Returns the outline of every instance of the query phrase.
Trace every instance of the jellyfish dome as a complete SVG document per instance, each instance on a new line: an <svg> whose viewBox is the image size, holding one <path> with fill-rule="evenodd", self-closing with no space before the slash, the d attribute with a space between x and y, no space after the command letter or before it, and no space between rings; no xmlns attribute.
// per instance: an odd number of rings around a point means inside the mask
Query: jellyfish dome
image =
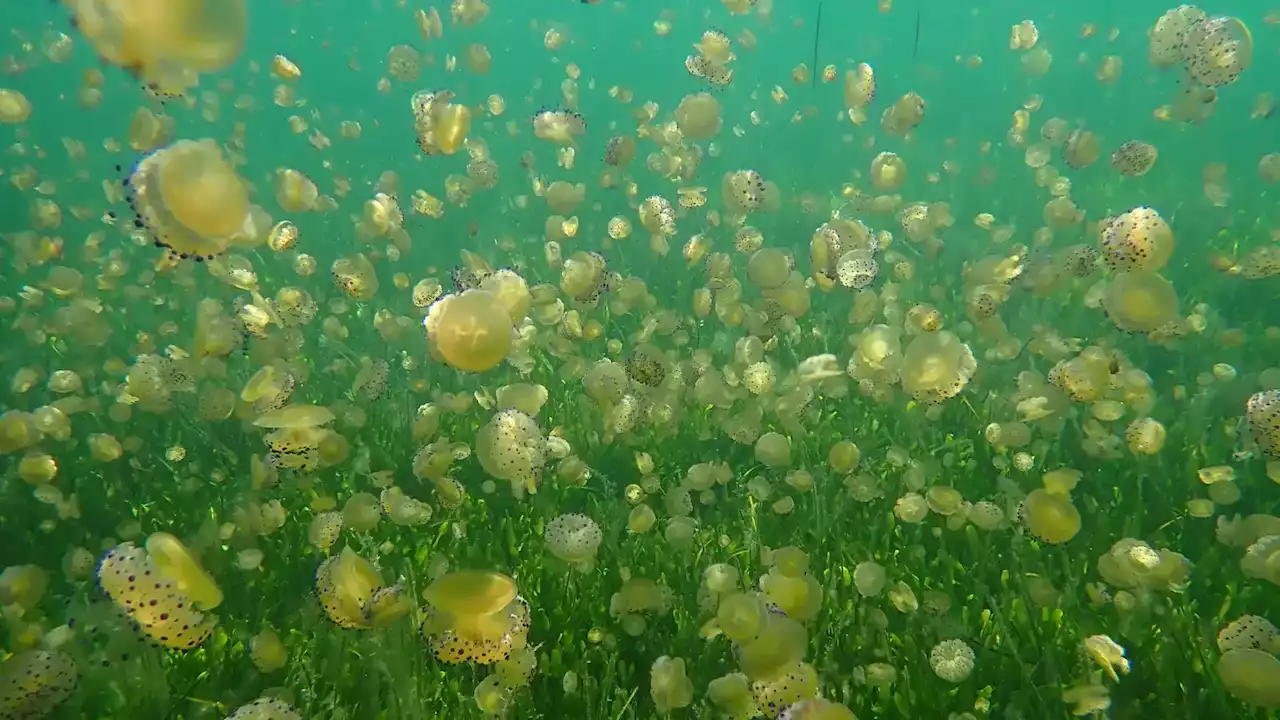
<svg viewBox="0 0 1280 720"><path fill-rule="evenodd" d="M1234 83L1242 72L1251 65L1253 54L1253 42L1251 33L1246 25L1236 17L1218 17L1202 22L1192 35L1200 39L1190 50L1186 59L1187 76L1201 84L1211 88Z"/></svg>
<svg viewBox="0 0 1280 720"><path fill-rule="evenodd" d="M165 94L178 94L197 83L199 73L219 70L231 64L239 55L244 45L247 26L246 0L62 0L72 12L75 25L91 43L101 58L107 62L130 71L158 92Z"/></svg>
<svg viewBox="0 0 1280 720"><path fill-rule="evenodd" d="M513 323L501 299L488 290L470 289L458 295L446 295L431 306L425 324L430 342L448 364L458 370L476 373L490 370L505 360L510 352L515 331Z"/></svg>
<svg viewBox="0 0 1280 720"><path fill-rule="evenodd" d="M71 657L62 652L32 649L16 653L0 664L0 718L31 719L47 717L70 696L77 683L78 677L77 667Z"/></svg>
<svg viewBox="0 0 1280 720"><path fill-rule="evenodd" d="M978 367L970 348L951 332L944 330L916 336L907 346L904 352L903 364L899 374L904 389L918 401L932 404L936 404L960 394Z"/></svg>
<svg viewBox="0 0 1280 720"><path fill-rule="evenodd" d="M1117 272L1107 286L1103 298L1103 307L1117 328L1129 332L1153 332L1178 318L1178 298L1172 283L1155 273Z"/></svg>
<svg viewBox="0 0 1280 720"><path fill-rule="evenodd" d="M1269 455L1280 458L1280 390L1273 389L1256 393L1247 400L1245 415L1255 442Z"/></svg>
<svg viewBox="0 0 1280 720"><path fill-rule="evenodd" d="M506 575L487 571L466 570L449 573L432 582L425 591L426 611L420 630L430 643L434 655L443 662L454 664L461 663L491 664L509 658L513 652L525 648L531 623L528 604L518 595L515 581Z"/></svg>
<svg viewBox="0 0 1280 720"><path fill-rule="evenodd" d="M301 720L302 716L293 706L286 702L277 698L262 697L241 706L225 719L228 720Z"/></svg>
<svg viewBox="0 0 1280 720"><path fill-rule="evenodd" d="M166 575L146 550L127 542L108 551L101 561L97 571L98 583L107 596L128 616L142 633L162 646L175 650L189 650L201 644L211 633L215 623L214 617L197 610L192 600L180 591L177 581Z"/></svg>
<svg viewBox="0 0 1280 720"><path fill-rule="evenodd" d="M854 249L841 256L837 262L836 268L838 280L843 286L858 289L865 288L875 281L879 271L879 267L872 251L863 249Z"/></svg>
<svg viewBox="0 0 1280 720"><path fill-rule="evenodd" d="M506 409L497 413L477 432L475 444L476 455L483 469L493 477L510 482L516 497L523 497L524 492L536 492L542 468L546 459L546 441L534 418L518 410Z"/></svg>
<svg viewBox="0 0 1280 720"><path fill-rule="evenodd" d="M1174 238L1172 230L1166 221L1153 209L1140 206L1113 219L1103 226L1099 236L1099 248L1104 259L1113 270L1137 272L1155 272L1166 265L1173 252Z"/></svg>
<svg viewBox="0 0 1280 720"><path fill-rule="evenodd" d="M558 516L547 524L544 535L548 550L556 557L567 562L590 567L604 536L598 524L586 515L571 513Z"/></svg>
<svg viewBox="0 0 1280 720"><path fill-rule="evenodd" d="M179 257L206 260L223 254L234 240L251 222L252 218L247 186L224 156L216 141L206 139L198 141L182 140L153 152L140 160L127 181L129 200L139 222L157 245L167 248Z"/></svg>

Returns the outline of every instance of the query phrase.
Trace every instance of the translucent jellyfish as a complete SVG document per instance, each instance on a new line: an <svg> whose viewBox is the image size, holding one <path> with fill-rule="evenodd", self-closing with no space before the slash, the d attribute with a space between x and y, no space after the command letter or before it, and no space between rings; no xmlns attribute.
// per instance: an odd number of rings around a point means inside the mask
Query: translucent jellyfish
<svg viewBox="0 0 1280 720"><path fill-rule="evenodd" d="M514 332L513 322L498 297L486 290L470 289L459 295L446 295L432 305L424 323L431 343L450 366L468 372L483 372L498 366L510 353Z"/></svg>
<svg viewBox="0 0 1280 720"><path fill-rule="evenodd" d="M586 125L581 115L573 111L548 109L537 113L533 119L533 126L535 137L559 145L576 146L576 139L585 133Z"/></svg>
<svg viewBox="0 0 1280 720"><path fill-rule="evenodd" d="M1104 292L1102 304L1112 322L1122 331L1147 333L1158 330L1178 318L1178 297L1172 284L1156 273L1118 272L1113 275Z"/></svg>
<svg viewBox="0 0 1280 720"><path fill-rule="evenodd" d="M1186 57L1187 76L1201 84L1211 88L1234 83L1242 71L1250 67L1253 57L1253 40L1248 27L1236 17L1219 17L1201 22L1187 37L1191 39L1199 38Z"/></svg>
<svg viewBox="0 0 1280 720"><path fill-rule="evenodd" d="M514 409L507 409L498 412L477 432L475 442L475 453L483 469L492 476L509 482L516 497L521 498L526 492L535 493L540 482L541 472L546 459L546 441L536 421L531 416Z"/></svg>
<svg viewBox="0 0 1280 720"><path fill-rule="evenodd" d="M881 118L881 127L888 134L892 136L903 136L912 130L923 120L926 104L922 97L916 93L912 92L902 97L884 111Z"/></svg>
<svg viewBox="0 0 1280 720"><path fill-rule="evenodd" d="M1144 175L1151 170L1157 159L1158 152L1154 145L1141 141L1127 141L1111 154L1110 163L1113 170L1125 176L1135 177Z"/></svg>
<svg viewBox="0 0 1280 720"><path fill-rule="evenodd" d="M843 286L855 289L865 288L875 281L878 275L879 267L872 251L867 249L854 249L840 256L836 263L836 270L837 278Z"/></svg>
<svg viewBox="0 0 1280 720"><path fill-rule="evenodd" d="M1274 708L1280 707L1280 660L1267 652L1255 649L1234 649L1226 652L1219 658L1217 668L1219 677L1228 693L1237 699L1247 704L1259 707Z"/></svg>
<svg viewBox="0 0 1280 720"><path fill-rule="evenodd" d="M1071 168L1080 169L1088 167L1098 160L1102 151L1101 140L1089 130L1077 129L1068 135L1063 147L1063 159Z"/></svg>
<svg viewBox="0 0 1280 720"><path fill-rule="evenodd" d="M425 590L426 612L421 629L436 657L445 663L462 663L491 664L508 658L514 651L525 647L530 624L529 607L518 595L516 584L511 578L496 572L470 570L449 573L432 582Z"/></svg>
<svg viewBox="0 0 1280 720"><path fill-rule="evenodd" d="M760 436L755 444L755 456L758 461L771 468L785 468L791 465L791 445L787 437L779 433L769 432Z"/></svg>
<svg viewBox="0 0 1280 720"><path fill-rule="evenodd" d="M399 586L387 587L371 563L347 547L339 554L325 559L317 569L315 577L315 591L328 618L339 627L357 629L381 626L407 613L410 608Z"/></svg>
<svg viewBox="0 0 1280 720"><path fill-rule="evenodd" d="M752 694L759 709L767 717L777 717L785 708L806 700L810 700L816 697L819 683L816 670L809 664L802 662L796 662L767 677L755 679L752 684Z"/></svg>
<svg viewBox="0 0 1280 720"><path fill-rule="evenodd" d="M178 94L197 83L199 73L221 70L237 58L244 44L247 25L247 10L245 0L185 0L157 4L141 10L131 0L63 0L72 12L75 26L90 42L101 58L111 64L128 70L160 95Z"/></svg>
<svg viewBox="0 0 1280 720"><path fill-rule="evenodd" d="M971 648L960 639L951 639L940 642L930 651L930 665L938 677L953 684L959 684L968 678L972 673L975 663L975 654Z"/></svg>
<svg viewBox="0 0 1280 720"><path fill-rule="evenodd" d="M225 719L228 720L302 720L302 715L289 703L277 698L269 697L261 697L240 707Z"/></svg>
<svg viewBox="0 0 1280 720"><path fill-rule="evenodd" d="M1243 573L1248 577L1262 579L1280 586L1280 535L1268 535L1259 538L1256 542L1249 545L1240 563Z"/></svg>
<svg viewBox="0 0 1280 720"><path fill-rule="evenodd" d="M753 253L747 264L747 274L751 282L762 289L772 289L780 287L786 282L792 269L791 257L781 250L774 248L763 248Z"/></svg>
<svg viewBox="0 0 1280 720"><path fill-rule="evenodd" d="M284 211L293 213L308 211L314 209L319 198L319 189L308 177L299 171L288 168L279 168L274 175L275 196L277 202Z"/></svg>
<svg viewBox="0 0 1280 720"><path fill-rule="evenodd" d="M1265 453L1273 457L1280 458L1280 390L1273 389L1255 393L1246 402L1245 415L1252 437Z"/></svg>
<svg viewBox="0 0 1280 720"><path fill-rule="evenodd" d="M651 667L650 695L658 712L663 715L669 715L672 710L689 706L694 699L694 688L685 671L685 661L680 658L673 658L664 655L658 658Z"/></svg>
<svg viewBox="0 0 1280 720"><path fill-rule="evenodd" d="M1268 619L1255 615L1243 615L1230 622L1219 631L1217 638L1218 649L1222 652L1238 649L1254 649L1271 652L1280 636L1280 632Z"/></svg>
<svg viewBox="0 0 1280 720"><path fill-rule="evenodd" d="M570 513L558 516L549 522L544 529L544 538L549 552L558 558L574 565L585 572L593 569L596 554L603 539L603 534L598 524L588 516L575 513Z"/></svg>
<svg viewBox="0 0 1280 720"><path fill-rule="evenodd" d="M418 79L420 72L420 59L417 51L411 45L396 45L389 49L386 60L388 75L402 82L413 82Z"/></svg>
<svg viewBox="0 0 1280 720"><path fill-rule="evenodd" d="M19 91L0 87L0 124L21 124L29 118L32 111L32 105L25 95Z"/></svg>
<svg viewBox="0 0 1280 720"><path fill-rule="evenodd" d="M1049 492L1043 489L1036 489L1029 494L1019 509L1019 519L1031 534L1047 544L1061 544L1071 539L1079 532L1081 525L1081 515L1067 496Z"/></svg>
<svg viewBox="0 0 1280 720"><path fill-rule="evenodd" d="M1125 429L1125 438L1126 442L1132 453L1140 455L1155 455L1163 448L1166 436L1166 430L1162 424L1151 418L1137 418Z"/></svg>
<svg viewBox="0 0 1280 720"><path fill-rule="evenodd" d="M604 159L607 164L614 167L626 167L634 160L636 153L636 141L631 135L618 135L611 138L606 144Z"/></svg>
<svg viewBox="0 0 1280 720"><path fill-rule="evenodd" d="M906 177L906 165L904 160L894 153L886 152L881 152L872 161L870 172L873 185L878 192L895 192L900 189Z"/></svg>
<svg viewBox="0 0 1280 720"><path fill-rule="evenodd" d="M335 285L349 296L358 301L367 301L372 299L377 293L379 286L376 270L369 258L360 252L349 256L337 258L331 266L331 277Z"/></svg>
<svg viewBox="0 0 1280 720"><path fill-rule="evenodd" d="M899 374L903 388L917 401L932 404L940 403L959 394L977 369L977 363L968 345L961 342L958 337L946 330L918 335L908 344L903 353L903 362Z"/></svg>
<svg viewBox="0 0 1280 720"><path fill-rule="evenodd" d="M691 140L708 140L718 134L721 128L721 109L718 100L710 93L697 93L685 96L674 111L676 122L684 136Z"/></svg>
<svg viewBox="0 0 1280 720"><path fill-rule="evenodd" d="M749 640L738 644L735 648L735 655L743 672L754 681L775 677L798 664L804 657L808 636L802 624L777 612L767 612L757 635Z"/></svg>
<svg viewBox="0 0 1280 720"><path fill-rule="evenodd" d="M168 648L176 650L189 650L201 644L211 633L215 623L213 616L205 614L196 609L191 599L179 592L176 581L161 571L146 551L127 541L108 551L101 560L97 572L98 583L107 596L129 617L140 631L152 640Z"/></svg>
<svg viewBox="0 0 1280 720"><path fill-rule="evenodd" d="M1189 30L1206 19L1206 13L1194 6L1184 4L1165 12L1148 31L1148 56L1152 65L1158 67L1168 67L1180 64L1187 58L1182 46Z"/></svg>
<svg viewBox="0 0 1280 720"><path fill-rule="evenodd" d="M1166 221L1153 209L1142 205L1112 219L1102 226L1099 236L1099 247L1102 257L1113 270L1133 272L1154 272L1164 268L1172 254L1174 246L1173 232Z"/></svg>
<svg viewBox="0 0 1280 720"><path fill-rule="evenodd" d="M226 252L234 237L242 231L251 217L247 186L224 156L214 140L181 140L148 155L138 162L127 181L129 201L140 222L157 245L167 248L180 257L207 260Z"/></svg>
<svg viewBox="0 0 1280 720"><path fill-rule="evenodd" d="M31 649L18 652L8 657L0 666L0 717L16 720L33 720L51 716L58 706L69 697L77 684L78 674L76 665L70 656L57 650L45 650Z"/></svg>
<svg viewBox="0 0 1280 720"><path fill-rule="evenodd" d="M730 673L710 681L707 688L707 697L722 717L737 720L748 720L759 715L751 690L749 679L743 673Z"/></svg>

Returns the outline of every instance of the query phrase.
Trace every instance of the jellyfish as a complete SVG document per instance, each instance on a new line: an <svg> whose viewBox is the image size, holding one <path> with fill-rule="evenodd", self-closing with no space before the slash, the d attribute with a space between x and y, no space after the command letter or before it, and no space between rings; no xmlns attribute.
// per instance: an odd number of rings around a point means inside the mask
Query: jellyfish
<svg viewBox="0 0 1280 720"><path fill-rule="evenodd" d="M197 83L199 73L221 70L232 63L239 55L245 42L247 23L247 9L245 0L184 0L156 4L141 11L131 0L62 0L72 13L75 25L88 40L104 61L130 71L159 95L179 94Z"/></svg>
<svg viewBox="0 0 1280 720"><path fill-rule="evenodd" d="M879 266L871 250L863 249L854 249L839 257L836 263L836 274L839 281L843 286L855 289L864 289L875 281L879 272Z"/></svg>
<svg viewBox="0 0 1280 720"><path fill-rule="evenodd" d="M97 572L98 583L104 592L130 619L142 633L158 644L173 650L189 650L201 644L211 633L215 623L214 617L196 608L193 599L179 591L179 581L207 592L204 599L219 598L200 578L191 583L192 578L181 575L184 564L173 564L171 558L158 562L145 550L127 541L108 551L101 560ZM163 551L168 543L160 542Z"/></svg>
<svg viewBox="0 0 1280 720"><path fill-rule="evenodd" d="M576 146L576 139L585 133L586 125L581 115L575 112L568 110L547 109L536 114L533 119L533 126L535 137L558 145L569 146Z"/></svg>
<svg viewBox="0 0 1280 720"><path fill-rule="evenodd" d="M585 572L593 569L596 554L603 539L602 531L597 523L585 515L574 513L558 515L545 526L544 537L549 553Z"/></svg>
<svg viewBox="0 0 1280 720"><path fill-rule="evenodd" d="M975 652L961 639L950 639L938 643L930 652L930 664L937 676L945 681L955 684L959 684L965 680L972 674L975 663Z"/></svg>
<svg viewBox="0 0 1280 720"><path fill-rule="evenodd" d="M1234 83L1241 73L1251 65L1253 52L1253 40L1248 27L1236 17L1217 17L1200 23L1188 36L1189 41L1198 38L1185 60L1188 77L1205 86L1216 87Z"/></svg>
<svg viewBox="0 0 1280 720"><path fill-rule="evenodd" d="M711 94L703 92L685 96L674 111L676 122L682 134L690 140L709 140L719 133L721 126L721 108L719 102Z"/></svg>
<svg viewBox="0 0 1280 720"><path fill-rule="evenodd" d="M498 412L477 432L475 442L475 453L485 471L495 478L509 481L515 496L520 499L526 492L535 493L540 482L541 472L547 456L546 441L534 418L516 409L506 409Z"/></svg>
<svg viewBox="0 0 1280 720"><path fill-rule="evenodd" d="M57 650L28 649L11 655L0 666L0 717L33 720L51 715L70 695L77 685L78 675L76 664L69 655Z"/></svg>
<svg viewBox="0 0 1280 720"><path fill-rule="evenodd" d="M1079 532L1081 525L1081 515L1067 496L1050 492L1044 489L1036 489L1031 492L1023 502L1019 510L1019 519L1031 534L1047 544L1061 544L1071 539Z"/></svg>
<svg viewBox="0 0 1280 720"><path fill-rule="evenodd" d="M943 330L933 333L918 335L908 344L903 353L903 362L899 374L904 389L918 401L930 404L938 404L959 394L977 369L977 363L968 345L963 343L951 332Z"/></svg>
<svg viewBox="0 0 1280 720"><path fill-rule="evenodd" d="M1112 155L1110 161L1111 167L1122 175L1136 177L1144 175L1151 170L1156 161L1158 152L1154 145L1141 141L1126 141Z"/></svg>
<svg viewBox="0 0 1280 720"><path fill-rule="evenodd" d="M208 260L226 252L235 237L243 232L252 217L247 185L223 155L214 140L182 140L151 153L140 160L126 182L130 204L137 216L137 223L148 232L155 243L182 258Z"/></svg>
<svg viewBox="0 0 1280 720"><path fill-rule="evenodd" d="M1145 333L1155 331L1178 318L1178 298L1172 283L1155 273L1127 272L1116 272L1107 286L1103 298L1103 306L1115 326L1124 331Z"/></svg>
<svg viewBox="0 0 1280 720"><path fill-rule="evenodd" d="M237 708L226 720L302 720L302 715L289 703L277 698L267 697L261 697Z"/></svg>
<svg viewBox="0 0 1280 720"><path fill-rule="evenodd" d="M443 662L454 664L461 663L491 664L509 658L513 652L525 647L530 626L530 612L527 604L517 593L517 586L510 577L491 571L465 570L450 573L433 581L423 593L428 607L420 630L430 643L433 654Z"/></svg>
<svg viewBox="0 0 1280 720"><path fill-rule="evenodd" d="M505 360L510 352L515 331L512 319L497 296L485 290L469 289L457 295L446 295L432 305L424 322L431 345L450 366L466 372L484 372L495 367Z"/></svg>
<svg viewBox="0 0 1280 720"><path fill-rule="evenodd" d="M1103 258L1113 270L1133 272L1154 272L1164 268L1172 254L1174 245L1173 232L1166 221L1153 209L1143 206L1139 206L1111 220L1102 227L1099 236L1099 246Z"/></svg>
<svg viewBox="0 0 1280 720"><path fill-rule="evenodd" d="M1270 456L1280 458L1280 390L1272 389L1255 393L1246 401L1245 416L1254 441Z"/></svg>

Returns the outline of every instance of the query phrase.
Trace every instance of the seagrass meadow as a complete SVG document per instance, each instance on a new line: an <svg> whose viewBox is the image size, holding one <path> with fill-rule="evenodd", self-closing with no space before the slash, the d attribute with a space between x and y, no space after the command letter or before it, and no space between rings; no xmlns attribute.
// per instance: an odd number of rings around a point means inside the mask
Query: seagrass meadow
<svg viewBox="0 0 1280 720"><path fill-rule="evenodd" d="M1280 714L1280 123L1275 117L1280 7L1234 0L1205 4L900 0L6 0L0 51L0 720L683 720L829 720L1276 719Z"/></svg>

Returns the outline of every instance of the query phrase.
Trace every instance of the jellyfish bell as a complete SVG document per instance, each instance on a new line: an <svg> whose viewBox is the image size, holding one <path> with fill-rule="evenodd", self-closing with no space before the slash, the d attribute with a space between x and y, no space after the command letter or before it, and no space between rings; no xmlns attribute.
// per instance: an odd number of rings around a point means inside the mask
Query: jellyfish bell
<svg viewBox="0 0 1280 720"><path fill-rule="evenodd" d="M247 186L224 156L220 147L212 140L182 140L157 150L140 160L127 180L128 198L141 227L148 231L154 242L182 258L211 259L226 252L233 239L252 218Z"/></svg>
<svg viewBox="0 0 1280 720"><path fill-rule="evenodd" d="M1113 270L1137 272L1155 272L1164 267L1172 255L1174 244L1174 235L1168 223L1152 208L1140 206L1110 220L1102 226L1098 242L1102 257Z"/></svg>
<svg viewBox="0 0 1280 720"><path fill-rule="evenodd" d="M1217 87L1234 83L1241 73L1251 65L1253 57L1253 40L1249 28L1237 17L1219 17L1204 21L1189 34L1200 39L1191 49L1186 59L1186 70L1189 77L1200 84L1210 87Z"/></svg>
<svg viewBox="0 0 1280 720"><path fill-rule="evenodd" d="M189 650L201 644L211 633L215 623L213 616L201 612L192 605L192 600L178 590L176 583L165 576L146 550L127 542L108 551L100 562L97 572L98 583L104 592L130 619L144 635L163 646L176 650Z"/></svg>
<svg viewBox="0 0 1280 720"><path fill-rule="evenodd" d="M1125 331L1146 333L1156 331L1178 317L1178 298L1172 283L1155 273L1129 272L1118 272L1113 275L1104 292L1102 305L1113 322L1118 328Z"/></svg>
<svg viewBox="0 0 1280 720"><path fill-rule="evenodd" d="M9 655L0 666L0 717L17 719L49 717L69 697L76 687L79 676L76 664L71 656L59 650L29 649Z"/></svg>
<svg viewBox="0 0 1280 720"><path fill-rule="evenodd" d="M160 3L139 3L128 0L62 0L71 12L74 24L89 41L103 60L132 72L146 84L168 94L179 93L198 82L199 73L222 70L239 56L245 42L247 23L247 8L244 0L178 0Z"/></svg>
<svg viewBox="0 0 1280 720"><path fill-rule="evenodd" d="M1123 175L1131 177L1139 177L1149 172L1156 162L1158 151L1153 145L1142 141L1126 141L1111 155L1110 164L1113 169Z"/></svg>
<svg viewBox="0 0 1280 720"><path fill-rule="evenodd" d="M586 130L586 125L581 115L575 112L568 110L547 109L536 114L532 119L535 137L555 144L570 146L576 145L576 138L584 134Z"/></svg>
<svg viewBox="0 0 1280 720"><path fill-rule="evenodd" d="M507 310L497 296L487 290L469 289L457 295L446 295L432 304L424 321L430 344L451 367L466 372L484 372L498 366L510 353L515 329Z"/></svg>

